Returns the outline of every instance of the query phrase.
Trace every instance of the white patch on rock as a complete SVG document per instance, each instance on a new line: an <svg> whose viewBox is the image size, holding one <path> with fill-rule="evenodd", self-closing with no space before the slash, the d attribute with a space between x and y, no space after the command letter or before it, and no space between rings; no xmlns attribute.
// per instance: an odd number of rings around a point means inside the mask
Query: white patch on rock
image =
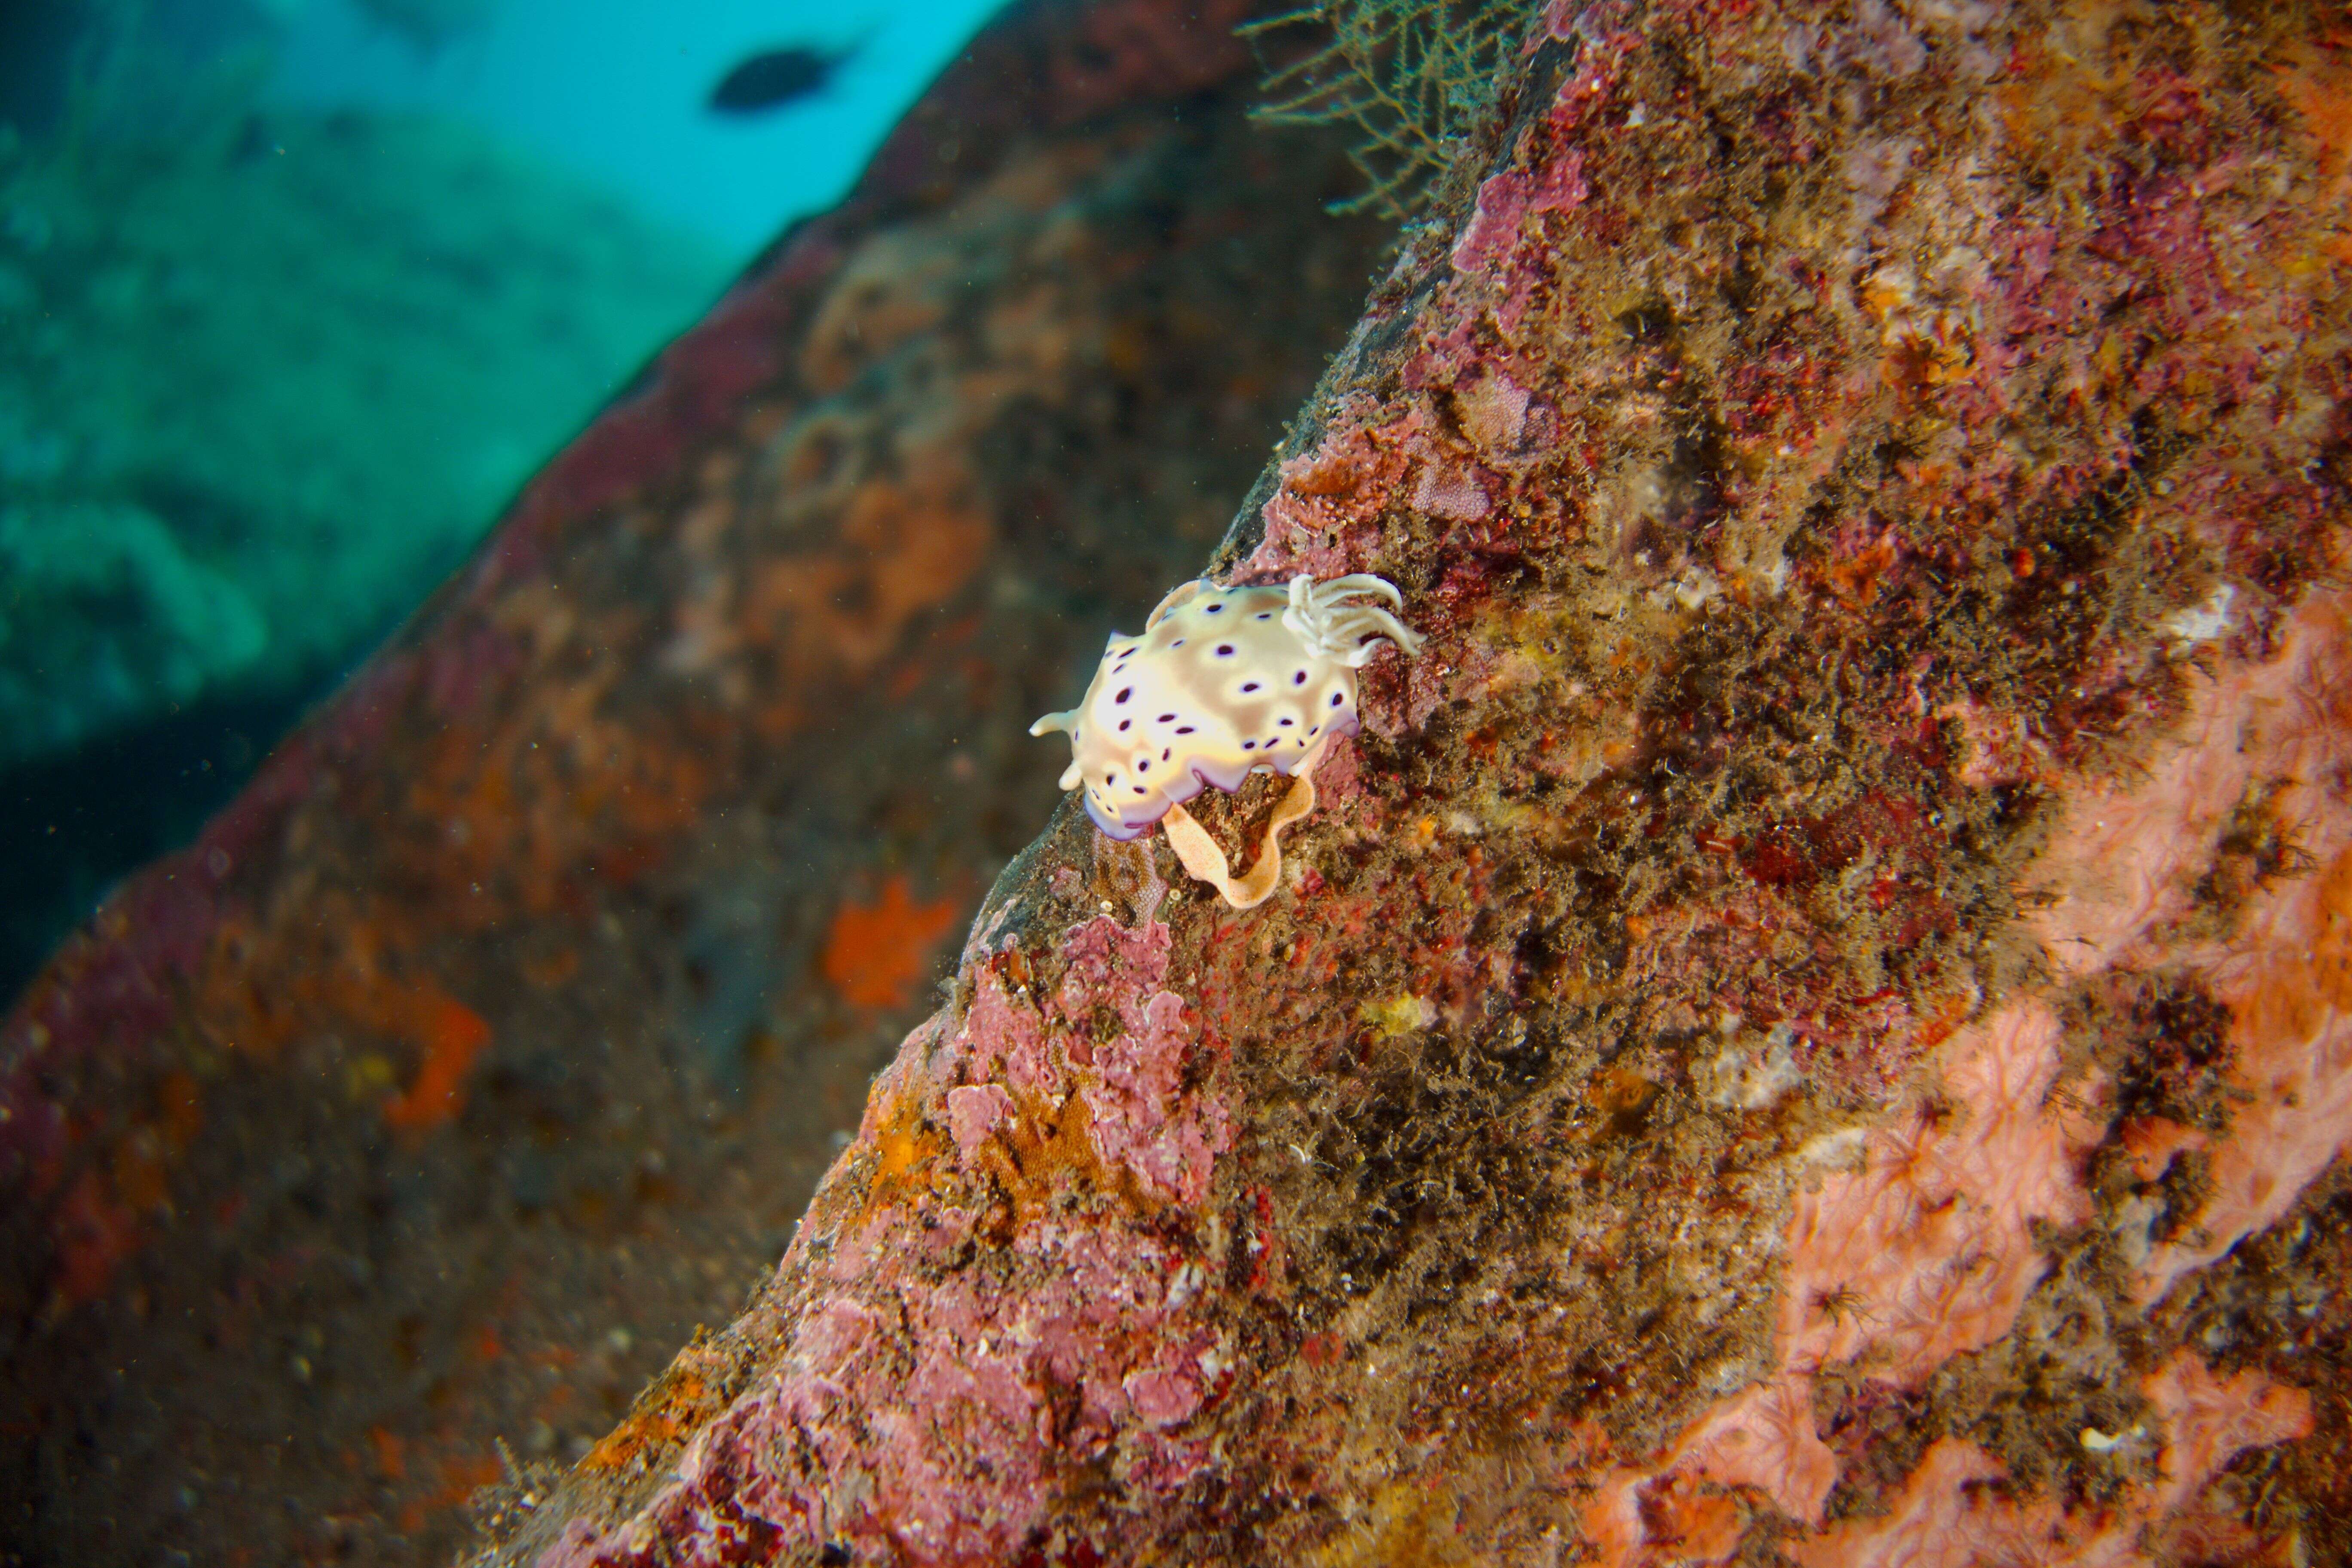
<svg viewBox="0 0 2352 1568"><path fill-rule="evenodd" d="M2216 587L2201 604L2177 612L2159 623L2159 627L2170 639L2183 646L2212 641L2224 636L2233 627L2234 584L2224 584Z"/></svg>

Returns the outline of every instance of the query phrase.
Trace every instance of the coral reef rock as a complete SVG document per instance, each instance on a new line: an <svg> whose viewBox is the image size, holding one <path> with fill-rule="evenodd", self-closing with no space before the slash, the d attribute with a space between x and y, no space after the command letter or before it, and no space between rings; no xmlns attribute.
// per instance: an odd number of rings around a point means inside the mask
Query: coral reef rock
<svg viewBox="0 0 2352 1568"><path fill-rule="evenodd" d="M673 1369L724 1394L686 1415L658 1384L621 1430L641 1458L539 1494L498 1560L555 1568L689 1563L2304 1563L2352 1555L2348 1134L2352 1136L2352 605L2342 575L2349 56L2318 11L2123 4L1555 3L1496 99L1486 133L1403 250L1221 552L1212 576L1245 584L1371 572L1400 584L1424 652L1367 668L1361 735L1337 749L1277 895L1246 914L1191 892L1155 840L1115 846L1067 805L983 904L946 1005L909 1034L773 1277L737 1322ZM1204 821L1239 841L1272 785Z"/></svg>

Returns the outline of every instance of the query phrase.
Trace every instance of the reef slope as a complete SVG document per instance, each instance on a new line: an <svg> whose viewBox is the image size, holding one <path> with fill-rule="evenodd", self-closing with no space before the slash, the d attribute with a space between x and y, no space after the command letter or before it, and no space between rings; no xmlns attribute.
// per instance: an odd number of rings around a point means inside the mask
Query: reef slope
<svg viewBox="0 0 2352 1568"><path fill-rule="evenodd" d="M1366 734L1329 762L1282 894L1244 914L1197 895L1157 837L1114 846L1067 806L982 906L945 1007L908 1037L772 1279L734 1326L683 1354L616 1435L640 1459L534 1496L501 1560L555 1567L693 1563L2093 1563L2342 1561L2348 1552L2352 1029L2344 1020L2352 874L2352 602L2341 592L2349 62L2327 11L2117 4L1560 4L1545 17L1467 177L1412 237L1213 563L1234 582L1373 571L1399 583L1427 652L1366 669ZM1236 839L1265 795L1208 819ZM716 1386L724 1408L681 1410L677 1389Z"/></svg>

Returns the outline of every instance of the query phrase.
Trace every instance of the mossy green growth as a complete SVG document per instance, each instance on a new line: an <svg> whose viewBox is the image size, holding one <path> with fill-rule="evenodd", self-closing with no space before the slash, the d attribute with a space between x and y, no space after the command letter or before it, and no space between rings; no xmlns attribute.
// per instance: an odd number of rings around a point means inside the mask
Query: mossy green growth
<svg viewBox="0 0 2352 1568"><path fill-rule="evenodd" d="M1237 31L1263 52L1272 37L1290 29L1317 25L1328 30L1328 41L1303 58L1268 68L1265 101L1252 115L1264 124L1345 124L1357 133L1349 154L1368 183L1362 194L1331 205L1337 212L1377 211L1402 220L1423 206L1433 181L1445 170L1493 97L1494 89L1537 9L1530 0L1327 0L1244 26Z"/></svg>

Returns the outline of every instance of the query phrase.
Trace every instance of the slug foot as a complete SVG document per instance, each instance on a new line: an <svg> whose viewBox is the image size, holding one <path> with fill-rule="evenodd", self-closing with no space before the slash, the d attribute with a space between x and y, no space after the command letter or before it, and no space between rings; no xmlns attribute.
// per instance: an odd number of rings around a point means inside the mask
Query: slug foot
<svg viewBox="0 0 2352 1568"><path fill-rule="evenodd" d="M1271 815L1260 851L1244 877L1234 878L1223 849L1181 805L1171 805L1162 819L1163 832L1190 876L1214 886L1231 907L1249 909L1266 900L1278 884L1282 864L1280 836L1285 827L1312 813L1318 800L1312 773L1320 763L1323 747L1320 743L1300 763L1288 789Z"/></svg>

